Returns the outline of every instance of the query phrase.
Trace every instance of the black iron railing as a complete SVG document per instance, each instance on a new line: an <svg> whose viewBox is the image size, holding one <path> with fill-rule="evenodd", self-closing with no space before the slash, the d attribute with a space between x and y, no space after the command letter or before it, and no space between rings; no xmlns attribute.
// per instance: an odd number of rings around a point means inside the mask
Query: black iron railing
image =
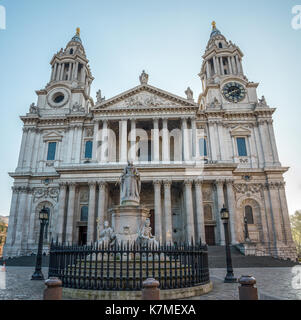
<svg viewBox="0 0 301 320"><path fill-rule="evenodd" d="M141 290L143 281L148 278L154 278L160 282L160 288L161 290L198 286L209 282L208 253L207 247L200 244L190 244L184 243L172 245L168 244L142 247L136 244L123 243L117 244L110 248L104 245L88 245L84 246L57 244L52 242L50 249L49 277L57 277L61 279L64 287L71 288L93 290Z"/></svg>

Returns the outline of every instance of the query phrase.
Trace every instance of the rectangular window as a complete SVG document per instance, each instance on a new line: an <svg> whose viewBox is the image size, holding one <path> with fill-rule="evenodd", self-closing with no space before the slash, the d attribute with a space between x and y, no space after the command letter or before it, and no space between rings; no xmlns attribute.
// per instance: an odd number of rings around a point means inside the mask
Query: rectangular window
<svg viewBox="0 0 301 320"><path fill-rule="evenodd" d="M199 148L200 156L202 156L206 157L208 155L207 152L207 146L206 139L202 138L200 139L199 140Z"/></svg>
<svg viewBox="0 0 301 320"><path fill-rule="evenodd" d="M55 160L56 148L56 144L58 143L54 142L49 142L48 145L48 149L47 160L51 161Z"/></svg>
<svg viewBox="0 0 301 320"><path fill-rule="evenodd" d="M246 139L244 138L237 138L237 142L238 154L240 157L247 157L247 156Z"/></svg>
<svg viewBox="0 0 301 320"><path fill-rule="evenodd" d="M86 141L85 148L85 157L86 159L90 159L92 158L92 154L93 142L91 141Z"/></svg>

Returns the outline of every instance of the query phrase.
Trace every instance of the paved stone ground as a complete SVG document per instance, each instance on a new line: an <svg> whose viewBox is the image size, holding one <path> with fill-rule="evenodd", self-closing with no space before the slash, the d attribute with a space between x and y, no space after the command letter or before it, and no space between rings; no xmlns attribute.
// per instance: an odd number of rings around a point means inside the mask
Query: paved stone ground
<svg viewBox="0 0 301 320"><path fill-rule="evenodd" d="M293 288L293 281L296 275L292 272L297 269L289 268L238 268L234 269L234 275L238 278L243 275L251 275L255 277L257 281L256 285L258 290L260 300L301 300L301 266L297 266L299 273L299 282L295 288ZM239 283L227 284L223 282L224 278L226 274L226 270L218 268L220 269L210 269L211 280L213 281L213 291L206 295L192 298L194 300L239 300L238 291ZM294 282L296 283L296 278Z"/></svg>
<svg viewBox="0 0 301 320"><path fill-rule="evenodd" d="M299 283L297 282L298 289L293 289L292 282L294 277L293 268L248 268L234 269L234 273L237 278L243 275L252 275L256 278L258 291L260 295L260 299L271 300L277 299L286 300L301 300L301 268L299 265ZM0 300L39 300L43 299L43 292L45 288L44 281L34 281L30 280L34 271L34 267L6 267L6 271L2 271L0 266ZM238 288L239 284L225 284L223 281L226 271L225 269L210 269L211 278L215 287L212 292L204 296L192 298L192 300L238 300ZM47 267L41 270L46 278L48 274Z"/></svg>

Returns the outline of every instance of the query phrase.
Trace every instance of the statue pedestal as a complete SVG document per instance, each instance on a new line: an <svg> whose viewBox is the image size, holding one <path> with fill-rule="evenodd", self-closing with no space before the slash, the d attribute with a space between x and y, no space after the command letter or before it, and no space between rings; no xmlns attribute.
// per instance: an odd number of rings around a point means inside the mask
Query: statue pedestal
<svg viewBox="0 0 301 320"><path fill-rule="evenodd" d="M136 240L138 236L138 232L145 221L149 216L149 210L144 207L140 206L128 205L123 205L119 206L116 206L108 210L108 214L112 216L112 225L117 237L118 242L128 242L132 243Z"/></svg>

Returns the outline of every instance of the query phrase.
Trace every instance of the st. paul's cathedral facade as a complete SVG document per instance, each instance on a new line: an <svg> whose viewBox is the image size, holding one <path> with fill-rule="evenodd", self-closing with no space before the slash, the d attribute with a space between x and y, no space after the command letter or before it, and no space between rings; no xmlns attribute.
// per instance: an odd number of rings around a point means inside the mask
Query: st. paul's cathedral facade
<svg viewBox="0 0 301 320"><path fill-rule="evenodd" d="M120 202L120 176L128 161L133 161L141 176L141 203L149 210L153 234L162 242L197 241L211 245L225 245L225 237L219 211L225 204L230 214L230 235L233 246L246 243L246 225L255 253L295 259L296 253L292 238L283 174L288 170L279 161L272 120L275 109L269 106L264 97L258 99L257 92L258 83L250 82L244 74L242 62L243 54L239 47L226 39L214 24L203 58L201 70L199 74L202 84L202 94L195 100L191 88L187 88L184 98L150 85L149 76L144 70L140 76L138 86L109 99L102 97L101 90L97 92L96 102L90 95L90 89L93 78L82 42L79 29L66 47L55 54L51 61L51 79L44 89L36 91L38 97L37 104L32 104L28 113L20 118L24 123L22 140L17 169L9 175L14 179L8 231L4 252L5 257L31 254L37 250L40 226L39 212L45 205L50 216L45 232L44 251L48 250L50 239L79 244L91 243L97 240L98 225L107 220L111 222L110 209Z"/></svg>

